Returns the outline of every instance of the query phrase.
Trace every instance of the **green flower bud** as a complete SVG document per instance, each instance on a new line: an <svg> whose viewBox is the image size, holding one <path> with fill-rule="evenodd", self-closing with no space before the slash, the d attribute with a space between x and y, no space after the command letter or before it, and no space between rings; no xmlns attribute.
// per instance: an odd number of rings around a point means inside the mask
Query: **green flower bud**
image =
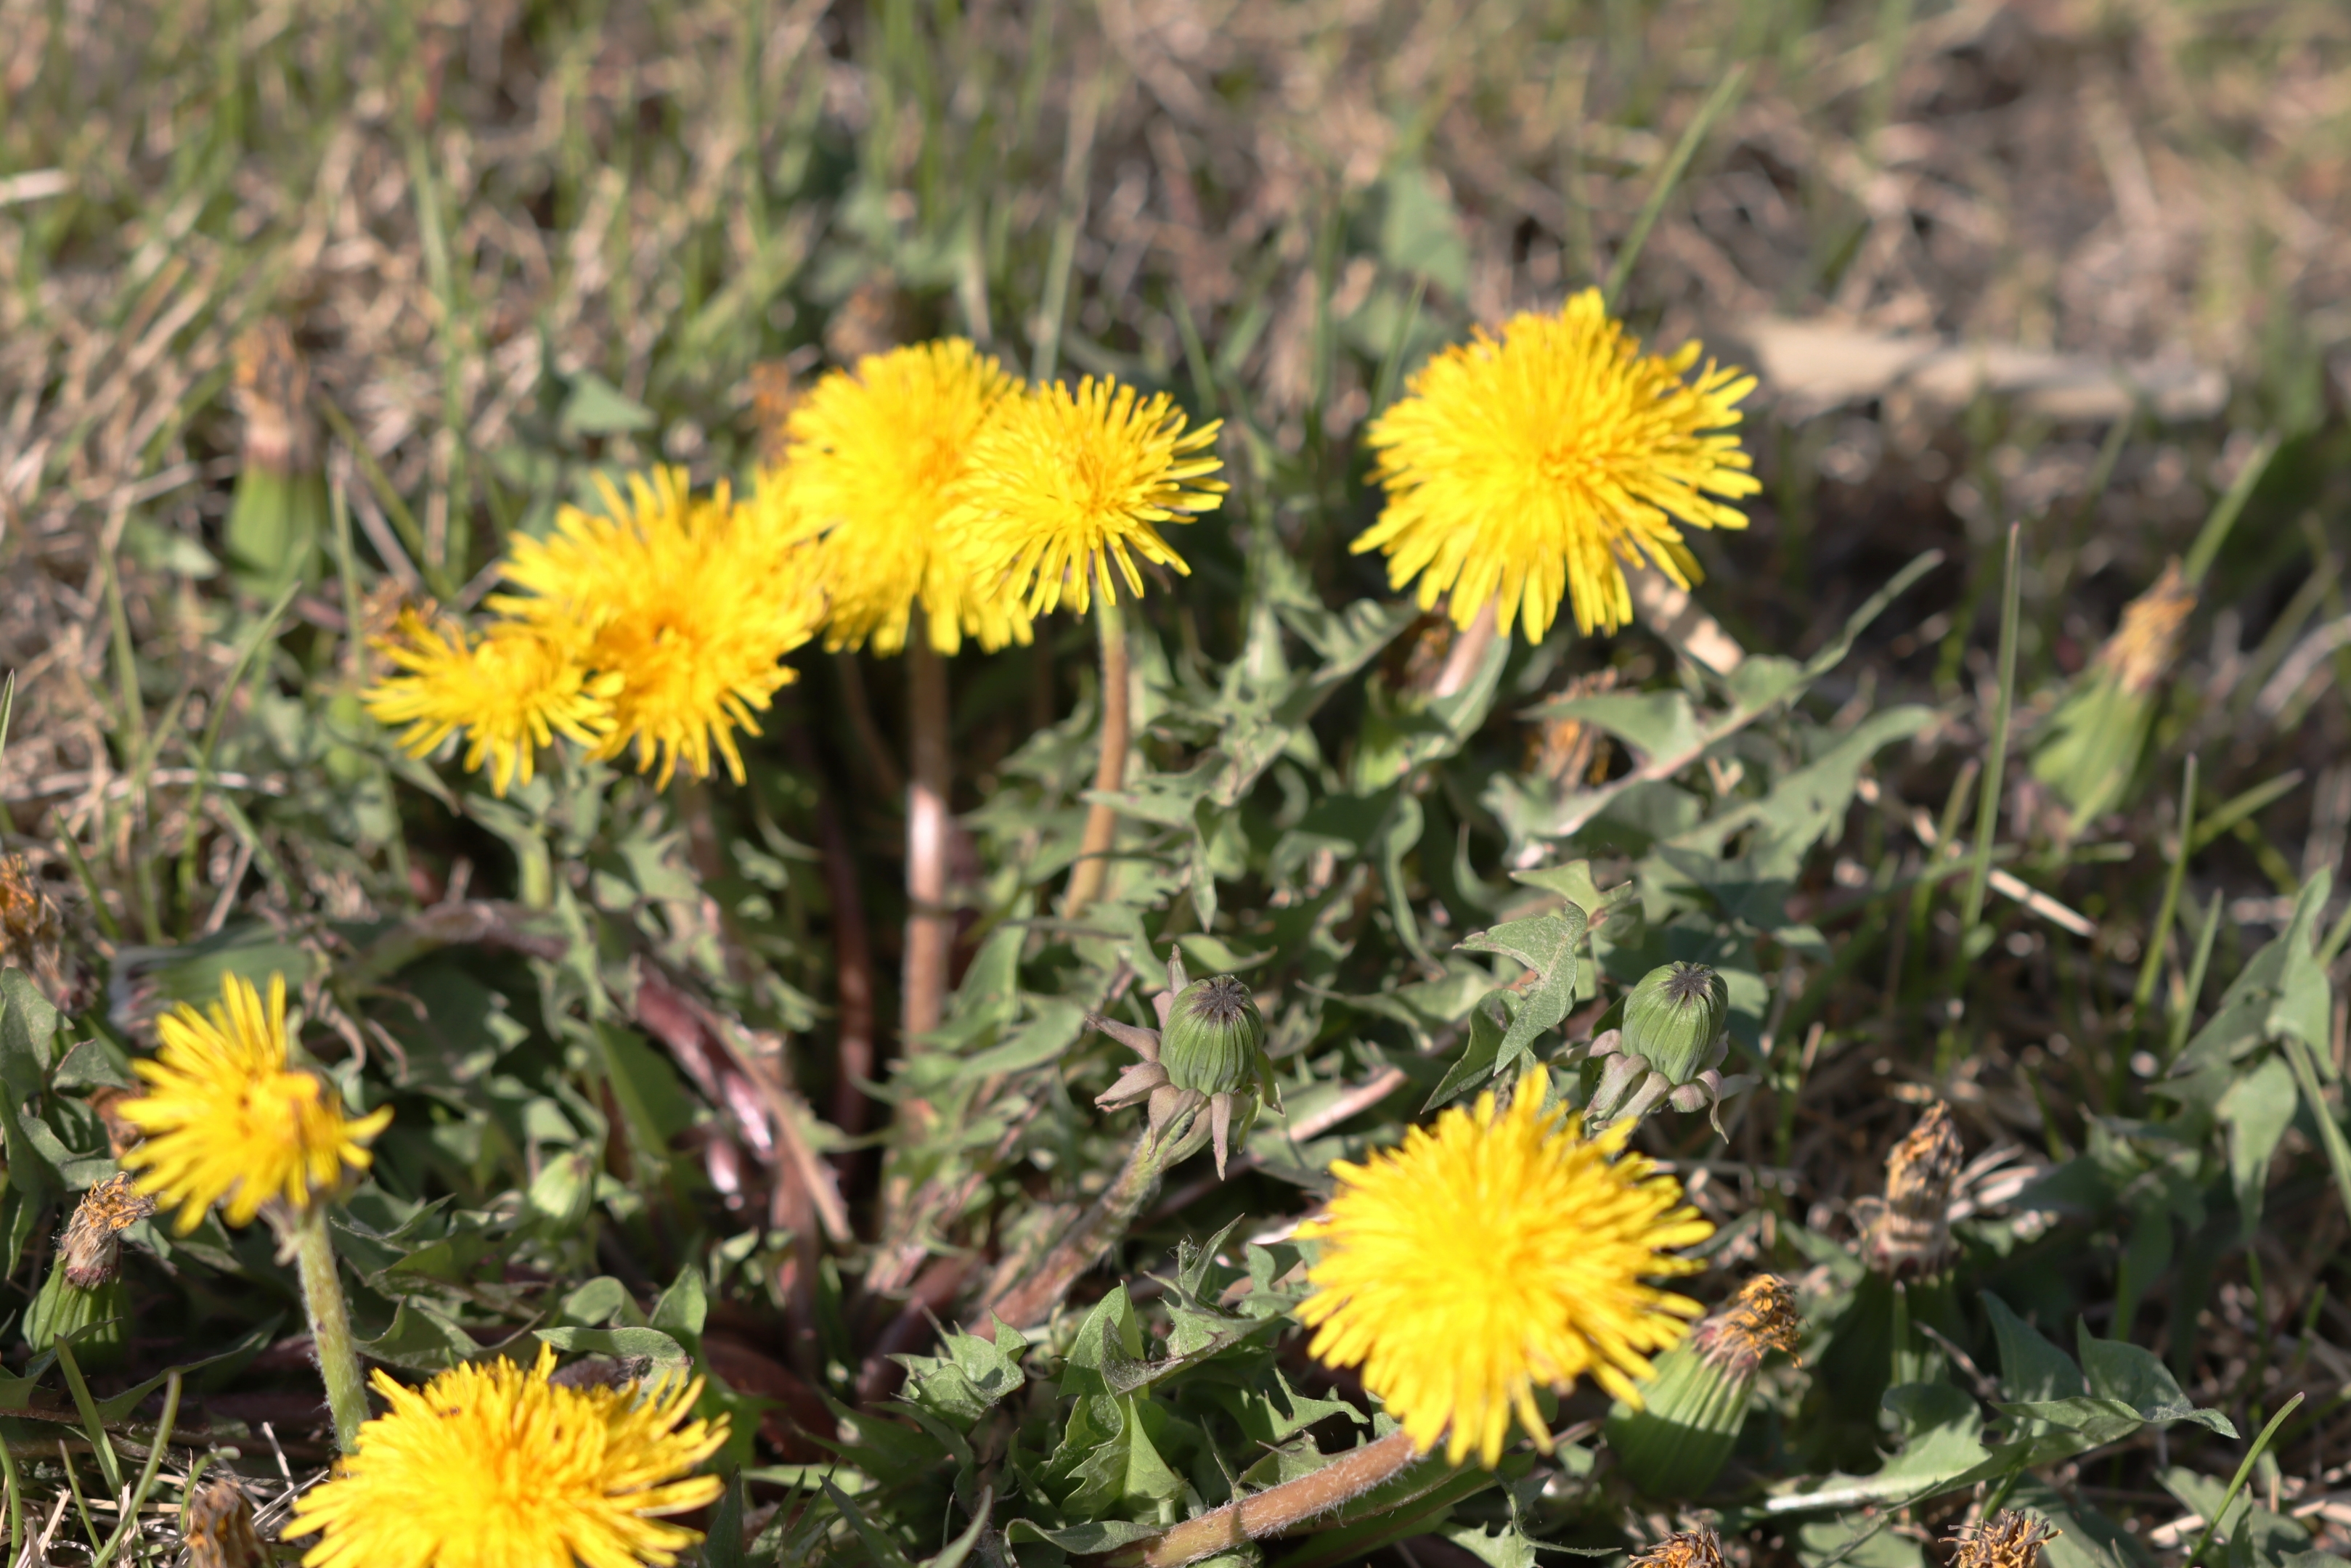
<svg viewBox="0 0 2351 1568"><path fill-rule="evenodd" d="M1193 982L1179 993L1170 1009L1160 1041L1160 1061L1174 1086L1207 1094L1233 1093L1258 1078L1267 1029L1248 988L1236 977L1226 974Z"/></svg>
<svg viewBox="0 0 2351 1568"><path fill-rule="evenodd" d="M28 1311L24 1330L26 1344L36 1352L50 1349L56 1341L69 1337L95 1323L104 1325L72 1341L77 1362L86 1367L99 1367L119 1360L126 1344L127 1292L119 1278L90 1290L71 1283L62 1267L53 1267Z"/></svg>
<svg viewBox="0 0 2351 1568"><path fill-rule="evenodd" d="M1646 1059L1653 1069L1676 1086L1685 1085L1712 1063L1709 1060L1728 1024L1728 985L1715 970L1702 965L1677 962L1655 968L1641 980L1625 1001L1623 1028L1625 1049Z"/></svg>

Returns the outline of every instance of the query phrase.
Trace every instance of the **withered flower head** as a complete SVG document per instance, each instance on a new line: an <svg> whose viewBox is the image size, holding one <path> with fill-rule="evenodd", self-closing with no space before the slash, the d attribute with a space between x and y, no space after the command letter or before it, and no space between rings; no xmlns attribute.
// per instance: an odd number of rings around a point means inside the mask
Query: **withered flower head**
<svg viewBox="0 0 2351 1568"><path fill-rule="evenodd" d="M747 382L752 423L756 433L759 457L763 464L772 465L781 461L787 443L786 423L799 396L789 364L778 359L759 361L752 367Z"/></svg>
<svg viewBox="0 0 2351 1568"><path fill-rule="evenodd" d="M1697 1530L1674 1532L1653 1545L1633 1554L1630 1560L1635 1568L1724 1568L1725 1562L1719 1535L1712 1527L1701 1525Z"/></svg>
<svg viewBox="0 0 2351 1568"><path fill-rule="evenodd" d="M234 1479L218 1474L197 1488L188 1499L182 1513L182 1534L187 1568L264 1568L273 1561L256 1534L251 1500Z"/></svg>
<svg viewBox="0 0 2351 1568"><path fill-rule="evenodd" d="M18 854L0 855L0 967L14 967L25 971L51 1002L65 1006L68 988L64 923L56 903L48 897L30 862Z"/></svg>
<svg viewBox="0 0 2351 1568"><path fill-rule="evenodd" d="M2099 662L2113 671L2120 686L2137 695L2150 692L2169 668L2176 653L2180 628L2197 603L2197 590L2186 580L2179 559L2175 558L2168 562L2157 581L2126 608L2117 629L2099 652Z"/></svg>
<svg viewBox="0 0 2351 1568"><path fill-rule="evenodd" d="M1952 1568L2036 1568L2042 1545L2062 1533L2044 1521L2004 1508L1988 1520L1959 1529L1949 1540L1957 1548L1950 1561Z"/></svg>
<svg viewBox="0 0 2351 1568"><path fill-rule="evenodd" d="M1610 746L1605 733L1583 719L1561 716L1540 717L1530 738L1526 770L1556 784L1574 788L1604 780L1610 758ZM1573 678L1560 695L1562 699L1602 694L1617 688L1620 672L1611 667Z"/></svg>
<svg viewBox="0 0 2351 1568"><path fill-rule="evenodd" d="M68 1224L61 1249L63 1269L68 1281L82 1290L93 1290L118 1278L120 1268L120 1234L136 1222L156 1212L156 1199L136 1188L129 1173L121 1173L89 1188L81 1198Z"/></svg>
<svg viewBox="0 0 2351 1568"><path fill-rule="evenodd" d="M1953 1187L1964 1157L1964 1148L1948 1106L1936 1101L1888 1156L1886 1197L1867 1222L1867 1256L1873 1267L1886 1274L1909 1268L1931 1271L1950 1249L1947 1215Z"/></svg>
<svg viewBox="0 0 2351 1568"><path fill-rule="evenodd" d="M309 415L309 371L284 320L266 317L238 336L234 351L237 403L246 419L244 461L278 476L310 471L317 466L314 429Z"/></svg>
<svg viewBox="0 0 2351 1568"><path fill-rule="evenodd" d="M1773 1274L1760 1274L1750 1280L1730 1301L1699 1325L1692 1334L1697 1353L1718 1366L1734 1365L1750 1373L1765 1355L1775 1349L1794 1355L1800 1343L1802 1327L1793 1293L1785 1281Z"/></svg>

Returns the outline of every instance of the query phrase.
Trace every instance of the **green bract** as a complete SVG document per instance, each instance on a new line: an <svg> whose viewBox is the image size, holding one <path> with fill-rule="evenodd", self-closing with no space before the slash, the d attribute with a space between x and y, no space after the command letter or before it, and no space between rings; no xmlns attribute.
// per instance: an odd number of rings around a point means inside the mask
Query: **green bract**
<svg viewBox="0 0 2351 1568"><path fill-rule="evenodd" d="M1705 965L1676 962L1656 967L1642 979L1625 1001L1623 1027L1626 1050L1646 1059L1653 1069L1675 1085L1687 1084L1708 1064L1708 1057L1724 1033L1728 1016L1729 988L1721 976Z"/></svg>
<svg viewBox="0 0 2351 1568"><path fill-rule="evenodd" d="M1182 990L1172 1006L1162 1038L1160 1061L1174 1086L1209 1094L1235 1092L1254 1080L1266 1039L1265 1023L1247 987L1232 975L1221 975L1195 981Z"/></svg>

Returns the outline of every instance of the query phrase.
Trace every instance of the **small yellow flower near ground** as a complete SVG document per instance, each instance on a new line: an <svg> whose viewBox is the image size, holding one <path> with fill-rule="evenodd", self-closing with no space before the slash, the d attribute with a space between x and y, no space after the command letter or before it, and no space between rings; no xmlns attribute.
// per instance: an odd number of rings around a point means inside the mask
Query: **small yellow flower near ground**
<svg viewBox="0 0 2351 1568"><path fill-rule="evenodd" d="M696 778L710 776L714 748L737 783L746 777L735 732L760 733L756 716L797 674L781 660L813 635L824 615L811 550L788 538L773 508L737 504L723 486L712 497L693 497L682 469L631 476L627 493L601 477L606 516L566 507L549 538L515 539L505 575L522 592L494 598L492 610L572 650L574 659L613 683L605 697L612 724L591 755L607 759L634 749L640 771L659 768L658 784L664 788L682 761Z"/></svg>
<svg viewBox="0 0 2351 1568"><path fill-rule="evenodd" d="M555 1354L545 1347L533 1369L503 1360L453 1368L415 1390L377 1370L372 1384L391 1408L361 1427L355 1448L333 1478L298 1501L289 1535L324 1534L302 1559L307 1568L595 1568L666 1567L700 1534L659 1518L709 1504L723 1489L718 1478L689 1473L726 1440L727 1422L686 1421L703 1384L657 1380L650 1388L574 1388L550 1383Z"/></svg>
<svg viewBox="0 0 2351 1568"><path fill-rule="evenodd" d="M554 639L529 626L500 622L476 639L453 620L432 624L413 611L402 612L394 635L376 643L402 673L388 676L368 692L364 703L371 715L386 725L408 725L399 742L411 756L426 757L460 729L467 736L463 766L470 772L490 764L493 793L502 799L517 779L528 785L535 774L536 753L559 735L592 747L613 728L609 699L620 683L615 676L592 674L577 661L577 638Z"/></svg>
<svg viewBox="0 0 2351 1568"><path fill-rule="evenodd" d="M1566 597L1582 632L1611 632L1632 619L1630 594L1620 563L1650 562L1687 589L1698 570L1677 527L1743 528L1745 516L1713 497L1738 498L1760 490L1735 434L1719 434L1740 422L1736 405L1756 384L1750 374L1709 362L1692 382L1682 380L1702 350L1694 341L1668 356L1645 355L1593 290L1583 290L1553 317L1522 312L1501 329L1438 353L1412 378L1407 395L1376 419L1367 434L1388 498L1380 519L1350 546L1354 552L1385 551L1394 589L1419 578L1418 601L1424 611L1449 592L1453 622L1467 630L1487 604L1499 599L1499 630L1507 636L1517 618L1531 643L1543 638Z"/></svg>
<svg viewBox="0 0 2351 1568"><path fill-rule="evenodd" d="M1030 637L1029 620L1006 589L998 565L977 551L969 527L948 523L956 487L965 476L974 440L1014 383L998 361L959 338L895 349L825 376L793 407L785 425L784 481L805 517L824 530L819 567L829 597L828 649L871 647L885 655L904 650L914 604L922 604L930 646L951 655L970 634L990 652Z"/></svg>
<svg viewBox="0 0 2351 1568"><path fill-rule="evenodd" d="M146 1134L144 1141L120 1156L123 1166L141 1172L139 1188L178 1207L174 1228L188 1233L214 1202L224 1202L230 1225L247 1225L273 1197L299 1211L340 1185L346 1168L365 1169L372 1159L366 1145L392 1118L390 1106L356 1119L345 1118L334 1090L311 1072L288 1068L284 977L272 976L266 1003L252 982L234 974L224 977L222 1001L203 1013L186 1004L158 1020L159 1057L134 1061L132 1070L149 1084L144 1095L121 1103L120 1113Z"/></svg>
<svg viewBox="0 0 2351 1568"><path fill-rule="evenodd" d="M1549 1436L1532 1396L1538 1385L1564 1390L1587 1374L1618 1397L1638 1405L1634 1381L1653 1372L1646 1354L1674 1345L1702 1310L1697 1302L1644 1283L1645 1278L1692 1273L1698 1265L1671 1254L1712 1234L1670 1176L1656 1176L1646 1156L1623 1152L1629 1122L1587 1140L1564 1109L1542 1112L1546 1076L1540 1071L1522 1080L1507 1111L1488 1092L1468 1111L1455 1107L1365 1165L1333 1164L1341 1186L1326 1218L1299 1231L1322 1249L1308 1276L1315 1290L1297 1313L1314 1332L1311 1352L1330 1365L1363 1367L1362 1379L1424 1453L1446 1440L1447 1462L1498 1463L1513 1412L1540 1446Z"/></svg>
<svg viewBox="0 0 2351 1568"><path fill-rule="evenodd" d="M1188 575L1188 567L1158 531L1158 524L1185 521L1218 507L1228 485L1207 477L1222 466L1211 449L1222 422L1187 431L1186 415L1165 392L1144 398L1113 380L1087 377L1073 393L1064 382L1004 399L974 442L954 526L971 528L994 558L1008 566L1010 586L1031 616L1052 612L1067 597L1079 613L1087 612L1094 589L1115 599L1113 567L1134 596L1144 586L1134 556Z"/></svg>

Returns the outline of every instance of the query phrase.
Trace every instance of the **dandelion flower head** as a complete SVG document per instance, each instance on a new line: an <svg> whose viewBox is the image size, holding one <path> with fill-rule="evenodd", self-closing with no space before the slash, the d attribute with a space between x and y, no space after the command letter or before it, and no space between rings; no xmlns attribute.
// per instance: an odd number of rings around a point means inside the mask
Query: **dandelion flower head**
<svg viewBox="0 0 2351 1568"><path fill-rule="evenodd" d="M1647 1354L1676 1343L1700 1306L1643 1281L1695 1271L1697 1265L1672 1253L1711 1234L1712 1226L1682 1202L1681 1187L1640 1155L1623 1152L1630 1123L1585 1139L1573 1115L1541 1109L1547 1078L1540 1071L1524 1078L1507 1110L1489 1092L1469 1111L1456 1107L1364 1165L1333 1164L1340 1187L1325 1218L1299 1232L1322 1245L1299 1315L1314 1332L1311 1352L1330 1365L1361 1367L1363 1380L1425 1453L1445 1439L1447 1462L1497 1464L1514 1412L1539 1446L1549 1435L1532 1396L1541 1385L1564 1390L1583 1375L1637 1407L1636 1380L1652 1375Z"/></svg>
<svg viewBox="0 0 2351 1568"><path fill-rule="evenodd" d="M252 982L234 973L224 977L222 1001L203 1012L186 1004L158 1020L159 1055L132 1064L147 1086L143 1095L120 1103L120 1113L146 1136L120 1156L124 1166L142 1172L140 1188L178 1207L173 1227L183 1234L193 1229L211 1205L223 1201L229 1224L246 1225L274 1197L299 1209L340 1185L346 1168L365 1169L371 1158L366 1145L391 1120L389 1106L355 1120L344 1116L336 1092L314 1074L288 1067L285 978L273 975L266 1001Z"/></svg>
<svg viewBox="0 0 2351 1568"><path fill-rule="evenodd" d="M576 649L575 658L612 681L607 701L612 724L591 755L612 758L633 749L640 770L657 768L664 788L682 762L696 777L710 776L714 749L737 783L746 777L735 733L758 734L757 716L796 674L782 658L812 636L823 615L810 549L793 547L772 510L737 504L723 486L715 497L693 497L682 470L662 469L631 477L627 492L601 476L604 515L566 507L549 538L517 539L506 569L506 580L523 591L493 600L492 609Z"/></svg>
<svg viewBox="0 0 2351 1568"><path fill-rule="evenodd" d="M1709 361L1692 382L1683 380L1702 350L1693 342L1668 356L1646 355L1606 310L1596 289L1573 297L1557 316L1519 314L1495 337L1487 333L1437 354L1412 378L1407 395L1377 419L1367 434L1388 499L1381 516L1350 548L1387 553L1391 585L1399 590L1417 576L1424 610L1449 592L1454 622L1466 629L1487 603L1499 600L1499 627L1506 635L1518 619L1530 643L1541 640L1567 598L1582 632L1612 632L1631 619L1630 592L1620 563L1649 561L1687 589L1698 569L1677 527L1743 528L1744 515L1718 498L1753 495L1760 487L1735 434L1739 402L1755 386L1752 376Z"/></svg>
<svg viewBox="0 0 2351 1568"><path fill-rule="evenodd" d="M323 1536L302 1558L307 1568L595 1568L670 1565L700 1534L661 1517L705 1506L723 1490L718 1478L690 1473L727 1438L727 1423L686 1419L701 1395L701 1381L658 1380L648 1387L577 1388L551 1383L554 1352L544 1346L535 1367L501 1359L453 1368L412 1389L377 1370L372 1384L390 1409L361 1426L356 1446L333 1478L300 1500L289 1534Z"/></svg>
<svg viewBox="0 0 2351 1568"><path fill-rule="evenodd" d="M787 481L803 515L825 530L819 568L829 597L828 648L871 646L885 655L904 649L914 606L921 603L931 646L951 654L968 633L990 650L1029 639L1029 619L1006 590L1000 565L977 552L968 526L949 526L948 517L977 434L1014 383L998 361L962 339L904 347L860 360L853 371L832 371L794 405L785 424Z"/></svg>
<svg viewBox="0 0 2351 1568"><path fill-rule="evenodd" d="M517 779L527 786L534 777L537 752L560 735L592 747L612 728L608 699L619 683L614 676L591 674L578 660L577 638L555 638L532 625L500 622L477 637L452 620L428 621L413 611L402 611L394 635L375 643L398 669L368 692L364 706L380 723L408 726L399 743L411 756L426 757L460 730L466 737L464 764L468 772L490 765L493 792L502 799Z"/></svg>
<svg viewBox="0 0 2351 1568"><path fill-rule="evenodd" d="M1094 590L1113 597L1119 578L1135 596L1144 589L1135 556L1186 575L1189 569L1158 528L1219 507L1227 485L1210 477L1222 465L1212 450L1221 421L1187 430L1185 414L1164 392L1146 398L1112 379L1088 378L1073 392L1064 382L1005 398L975 440L956 522L976 529L976 542L1008 567L1009 581L1031 615L1051 612L1066 598L1082 614Z"/></svg>

